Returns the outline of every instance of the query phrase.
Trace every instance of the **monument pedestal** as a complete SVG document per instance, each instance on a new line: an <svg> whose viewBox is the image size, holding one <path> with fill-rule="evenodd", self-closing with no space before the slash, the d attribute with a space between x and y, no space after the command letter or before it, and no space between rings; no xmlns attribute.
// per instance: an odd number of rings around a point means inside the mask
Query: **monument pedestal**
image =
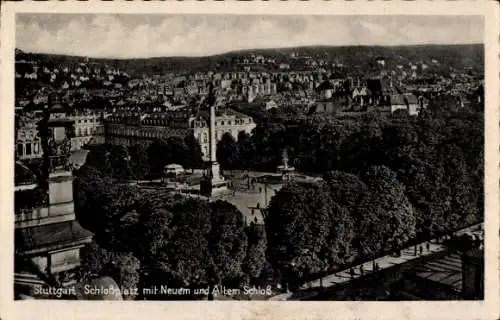
<svg viewBox="0 0 500 320"><path fill-rule="evenodd" d="M217 162L213 162L210 168L209 173L206 178L200 182L200 194L207 197L212 197L224 194L229 192L228 186L228 182L224 178L220 176L220 168Z"/></svg>

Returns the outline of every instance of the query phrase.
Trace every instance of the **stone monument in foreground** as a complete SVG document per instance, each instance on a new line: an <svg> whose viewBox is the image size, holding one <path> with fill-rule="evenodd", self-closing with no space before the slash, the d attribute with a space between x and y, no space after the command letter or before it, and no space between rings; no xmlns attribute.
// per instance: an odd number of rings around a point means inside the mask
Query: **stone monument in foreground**
<svg viewBox="0 0 500 320"><path fill-rule="evenodd" d="M36 182L36 176L26 167L21 163L16 163L16 169L22 169L33 177L30 181L15 181L15 246L14 287L16 296L39 296L49 298L44 292L36 292L35 288L68 287L76 283L78 270L80 266L80 249L91 242L93 234L81 227L75 217L73 197L73 173L68 161L70 153L70 143L73 130L73 121L63 119L63 115L56 109L49 111L47 107L44 111L44 116L39 125L42 138L43 154L44 158L40 182Z"/></svg>

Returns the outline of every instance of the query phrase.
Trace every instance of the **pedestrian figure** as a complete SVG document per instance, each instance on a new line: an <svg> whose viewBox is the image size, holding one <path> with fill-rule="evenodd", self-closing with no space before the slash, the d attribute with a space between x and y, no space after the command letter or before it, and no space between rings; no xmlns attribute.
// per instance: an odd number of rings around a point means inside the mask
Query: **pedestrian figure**
<svg viewBox="0 0 500 320"><path fill-rule="evenodd" d="M417 254L417 247L415 244L414 249L414 256L418 255Z"/></svg>
<svg viewBox="0 0 500 320"><path fill-rule="evenodd" d="M426 249L428 253L430 250L430 243L428 242L426 242Z"/></svg>
<svg viewBox="0 0 500 320"><path fill-rule="evenodd" d="M351 266L350 270L350 274L352 279L354 276L354 270Z"/></svg>
<svg viewBox="0 0 500 320"><path fill-rule="evenodd" d="M362 277L364 273L363 265L361 265L360 268L360 273Z"/></svg>
<svg viewBox="0 0 500 320"><path fill-rule="evenodd" d="M422 255L423 249L421 245L420 244L419 249L420 255Z"/></svg>

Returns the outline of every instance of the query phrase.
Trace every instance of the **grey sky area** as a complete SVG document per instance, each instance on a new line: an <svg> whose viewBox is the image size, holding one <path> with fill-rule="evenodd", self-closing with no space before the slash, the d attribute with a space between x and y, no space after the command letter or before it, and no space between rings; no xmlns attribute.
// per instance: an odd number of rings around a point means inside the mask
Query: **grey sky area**
<svg viewBox="0 0 500 320"><path fill-rule="evenodd" d="M477 16L292 16L208 15L146 15L64 14L18 14L16 22L16 47L29 52L37 52L80 55L96 57L117 57L122 58L164 56L202 56L243 49L291 47L313 45L386 45L483 43L484 25L483 17Z"/></svg>

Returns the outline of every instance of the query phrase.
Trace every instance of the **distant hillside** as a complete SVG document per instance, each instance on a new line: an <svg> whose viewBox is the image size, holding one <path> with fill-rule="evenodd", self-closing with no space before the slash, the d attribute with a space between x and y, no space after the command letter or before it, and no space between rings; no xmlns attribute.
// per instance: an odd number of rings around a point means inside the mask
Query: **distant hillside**
<svg viewBox="0 0 500 320"><path fill-rule="evenodd" d="M235 51L217 55L202 57L160 57L140 59L106 59L48 54L26 53L16 48L16 61L21 59L49 64L67 65L86 62L112 66L125 71L131 75L136 76L143 74L163 74L169 72L187 72L213 70L229 71L240 70L243 66L236 64L237 60L252 54L275 58L276 64L285 63L300 65L300 60L291 56L292 52L301 57L307 56L316 59L323 59L330 62L339 62L345 65L362 69L370 65L378 58L384 58L387 66L402 65L411 62L437 60L440 65L457 69L471 68L477 72L482 73L484 68L484 47L481 43L472 45L420 45L387 47L379 46L322 46L275 49L262 49Z"/></svg>

